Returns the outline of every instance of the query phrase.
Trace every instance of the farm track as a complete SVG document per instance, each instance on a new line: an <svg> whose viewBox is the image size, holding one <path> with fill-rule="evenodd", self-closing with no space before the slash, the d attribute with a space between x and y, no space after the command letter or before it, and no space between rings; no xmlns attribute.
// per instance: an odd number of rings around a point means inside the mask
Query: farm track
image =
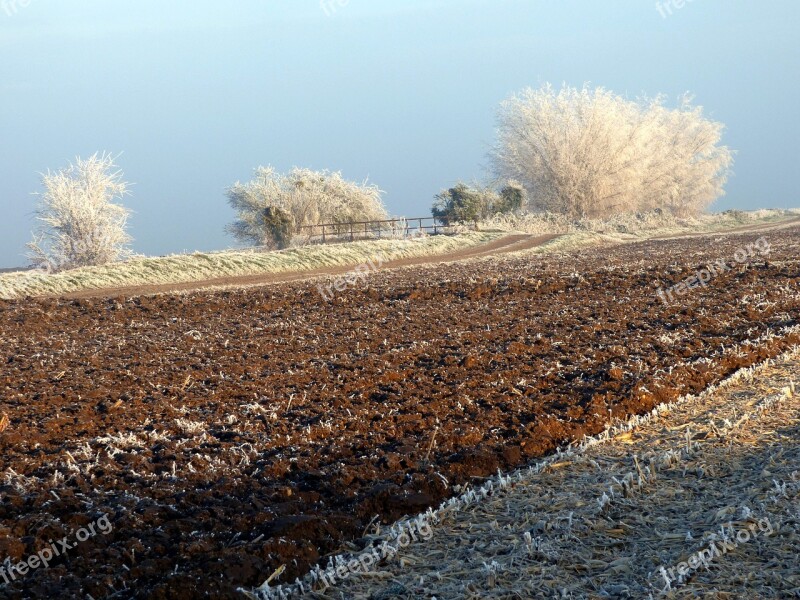
<svg viewBox="0 0 800 600"><path fill-rule="evenodd" d="M716 232L701 232L677 234L666 236L658 236L651 239L654 241L658 241L681 238L704 237L724 235L763 232L768 232L788 228L793 228L800 224L800 216L774 222L760 223L730 228Z"/></svg>
<svg viewBox="0 0 800 600"><path fill-rule="evenodd" d="M304 280L322 276L332 276L344 274L353 269L353 265L295 272L273 273L232 277L225 277L181 283L130 286L81 291L60 296L71 299L143 295L194 291L212 288L248 287ZM533 248L559 237L558 235L545 235L511 234L484 244L449 253L388 261L381 266L382 269L438 264L512 252Z"/></svg>
<svg viewBox="0 0 800 600"><path fill-rule="evenodd" d="M325 301L309 280L235 291L127 298L51 299L0 302L0 415L7 414L11 425L0 434L0 559L19 560L106 513L114 527L110 535L91 538L52 565L0 587L0 598L234 598L238 586L257 586L282 565L287 568L277 581L291 581L349 544L358 549L368 543L370 526L419 512L498 471L517 468L569 441L602 431L609 419L647 411L684 393L697 393L736 370L775 356L800 341L800 262L800 230L793 228L770 232L771 254L721 272L706 288L694 289L670 306L659 301L654 284L671 287L711 261L729 259L759 237L757 233L651 242L544 257L512 255L429 267L385 270Z"/></svg>

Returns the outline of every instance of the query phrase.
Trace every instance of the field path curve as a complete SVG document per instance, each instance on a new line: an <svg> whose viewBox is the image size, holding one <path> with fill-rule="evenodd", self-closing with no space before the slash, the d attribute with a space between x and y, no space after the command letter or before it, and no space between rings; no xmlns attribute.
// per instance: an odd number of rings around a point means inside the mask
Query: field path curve
<svg viewBox="0 0 800 600"><path fill-rule="evenodd" d="M727 229L704 231L682 233L678 233L667 235L659 235L651 238L652 241L666 240L682 238L691 238L749 233L765 232L783 229L797 226L800 222L800 216L794 217L773 222L758 223L733 227Z"/></svg>
<svg viewBox="0 0 800 600"><path fill-rule="evenodd" d="M244 287L304 280L322 276L333 276L347 273L357 265L350 265L299 271L216 278L190 282L112 287L79 291L58 296L69 299L100 298L122 296L133 296L194 291L210 288L231 287ZM556 234L541 235L521 234L509 234L486 243L449 253L388 261L381 266L381 270L412 266L432 265L521 251L538 247L560 236Z"/></svg>

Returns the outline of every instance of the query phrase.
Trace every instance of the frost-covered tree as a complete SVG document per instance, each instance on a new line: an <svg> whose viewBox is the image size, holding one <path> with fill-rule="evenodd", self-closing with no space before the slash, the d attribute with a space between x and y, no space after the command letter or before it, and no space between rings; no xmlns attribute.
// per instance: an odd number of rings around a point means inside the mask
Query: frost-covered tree
<svg viewBox="0 0 800 600"><path fill-rule="evenodd" d="M478 186L470 186L460 181L454 187L444 190L435 196L432 212L433 216L453 223L460 222L476 222L491 215L493 205L498 199L498 194L490 188Z"/></svg>
<svg viewBox="0 0 800 600"><path fill-rule="evenodd" d="M346 181L339 172L313 171L308 169L294 168L287 174L280 174L270 167L258 167L252 180L246 183L236 182L227 192L228 202L237 214L237 220L227 227L227 231L241 242L276 248L287 247L303 226L332 223L345 223L387 219L388 215L381 198L382 192L377 186Z"/></svg>
<svg viewBox="0 0 800 600"><path fill-rule="evenodd" d="M530 208L535 211L548 211L576 217L604 218L616 213L662 208L677 214L693 214L701 211L722 195L732 162L732 152L720 143L724 125L706 118L701 107L693 106L688 95L681 98L677 109L666 108L664 98L629 100L602 88L593 89L564 87L556 92L549 84L538 90L528 89L502 103L498 114L497 143L491 154L496 176L519 180L528 192Z"/></svg>
<svg viewBox="0 0 800 600"><path fill-rule="evenodd" d="M528 200L527 192L521 183L511 180L499 190L499 197L495 203L493 213L496 214L507 214L519 212L526 207Z"/></svg>
<svg viewBox="0 0 800 600"><path fill-rule="evenodd" d="M127 223L130 213L129 209L115 202L127 194L129 184L123 181L121 171L117 169L114 158L108 154L96 154L87 159L78 158L66 168L42 175L43 192L39 196L39 203L36 213L40 225L28 247L29 257L35 266L52 272L79 267L100 265L128 258L131 254L129 246L131 239L126 230Z"/></svg>
<svg viewBox="0 0 800 600"><path fill-rule="evenodd" d="M525 190L519 182L511 181L502 187L498 194L492 187L476 184L471 186L459 181L454 187L442 191L436 195L432 208L432 213L434 217L454 223L459 222L476 222L498 214L507 214L519 211L524 205L527 199Z"/></svg>

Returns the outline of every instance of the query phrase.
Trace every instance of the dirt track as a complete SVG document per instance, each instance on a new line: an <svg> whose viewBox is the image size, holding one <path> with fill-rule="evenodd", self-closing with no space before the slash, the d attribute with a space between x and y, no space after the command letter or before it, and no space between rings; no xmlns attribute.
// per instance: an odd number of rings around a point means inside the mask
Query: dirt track
<svg viewBox="0 0 800 600"><path fill-rule="evenodd" d="M354 265L311 270L307 271L217 278L184 283L117 287L98 290L88 290L67 294L61 297L72 299L104 297L127 296L191 291L211 288L240 287L289 282L303 280L326 275L338 275L348 272ZM534 248L560 236L556 235L545 235L511 234L488 243L445 254L390 261L384 263L381 268L386 269L419 265L430 265L463 260L485 256L497 255Z"/></svg>
<svg viewBox="0 0 800 600"><path fill-rule="evenodd" d="M312 282L300 281L236 291L101 299L0 301L0 413L7 413L11 425L0 435L0 559L20 560L101 515L108 515L114 532L88 540L58 562L0 589L0 598L235 598L235 587L258 585L283 564L287 568L280 581L292 580L344 544L366 545L364 534L373 518L385 523L434 504L490 474L519 466L564 442L601 430L610 417L647 410L682 393L699 391L738 368L775 355L800 338L780 331L800 323L800 236L797 228L771 232L772 255L721 272L708 287L694 289L674 305L664 305L654 286L672 287L712 260L727 259L757 238L756 234L644 243L542 259L514 256L428 267L422 279L416 269L385 270L371 276L366 287L351 287L325 302Z"/></svg>
<svg viewBox="0 0 800 600"><path fill-rule="evenodd" d="M85 290L59 296L70 299L91 298L107 298L119 296L131 296L255 286L300 281L328 275L333 276L345 274L356 265L292 272L215 278L193 282L113 287L94 290ZM559 234L534 235L528 234L510 234L491 242L445 254L404 259L385 262L382 266L382 270L412 266L433 265L490 256L498 256L541 246L559 237ZM714 236L725 236L745 233L766 232L793 227L800 222L800 216L788 220L772 223L748 225L716 232L678 234L653 238L653 242L673 239L700 238Z"/></svg>
<svg viewBox="0 0 800 600"><path fill-rule="evenodd" d="M781 221L740 226L718 231L688 233L665 236L657 236L651 239L655 241L684 238L692 238L725 235L748 233L765 232L796 227L800 222L800 216L796 216Z"/></svg>

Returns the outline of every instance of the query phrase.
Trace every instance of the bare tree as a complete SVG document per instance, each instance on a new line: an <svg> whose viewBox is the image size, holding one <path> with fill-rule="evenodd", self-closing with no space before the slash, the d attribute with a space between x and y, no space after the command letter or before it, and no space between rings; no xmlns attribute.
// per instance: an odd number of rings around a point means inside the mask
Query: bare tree
<svg viewBox="0 0 800 600"><path fill-rule="evenodd" d="M339 172L313 171L308 169L294 168L287 174L280 174L270 167L258 167L252 180L246 183L236 182L227 192L228 202L237 214L237 220L227 227L227 231L241 242L277 248L287 247L304 226L325 223L345 223L387 219L388 215L381 198L382 192L377 186L346 181ZM287 220L290 235L284 235Z"/></svg>
<svg viewBox="0 0 800 600"><path fill-rule="evenodd" d="M664 98L628 100L602 88L595 89L563 87L558 93L549 84L538 90L527 89L502 103L498 116L497 142L491 156L496 176L520 181L528 192L530 209L566 214L572 217L604 218L616 213L662 208L680 214L692 214L702 211L723 194L732 161L732 152L720 143L724 125L705 118L701 107L693 107L689 95L682 97L677 109L664 107Z"/></svg>
<svg viewBox="0 0 800 600"><path fill-rule="evenodd" d="M129 246L131 238L125 230L130 212L127 208L114 202L126 195L129 185L122 180L122 173L117 169L114 158L108 154L96 154L87 159L78 158L66 168L53 173L49 171L42 176L43 191L36 213L40 225L28 247L30 251L29 256L35 266L50 271L56 271L86 266L100 265L124 259L132 255Z"/></svg>

